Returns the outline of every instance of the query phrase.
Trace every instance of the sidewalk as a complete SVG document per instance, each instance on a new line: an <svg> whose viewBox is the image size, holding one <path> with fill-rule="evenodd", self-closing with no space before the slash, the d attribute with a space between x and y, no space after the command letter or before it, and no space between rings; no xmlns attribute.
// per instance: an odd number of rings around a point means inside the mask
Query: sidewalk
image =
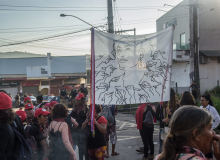
<svg viewBox="0 0 220 160"><path fill-rule="evenodd" d="M109 149L110 157L108 158L104 158L107 160L141 160L143 156L143 153L140 153L136 152L136 149L143 146L143 144L140 136L139 131L136 127L135 118L133 115L127 114L123 114L119 113L116 117L117 134L118 140L117 144L116 145L116 152L118 152L121 154L117 156L111 156L111 144L110 147L110 151ZM158 153L159 149L159 125L155 125L154 128L154 134L153 141L154 139L154 143L155 157Z"/></svg>

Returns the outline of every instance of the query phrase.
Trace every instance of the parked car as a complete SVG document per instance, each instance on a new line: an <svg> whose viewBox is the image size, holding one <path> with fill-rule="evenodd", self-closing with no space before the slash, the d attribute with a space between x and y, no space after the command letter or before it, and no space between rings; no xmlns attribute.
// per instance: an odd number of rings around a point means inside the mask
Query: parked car
<svg viewBox="0 0 220 160"><path fill-rule="evenodd" d="M60 103L60 96L56 96L54 97L49 101L55 101L59 103ZM68 98L70 97L67 98L68 102L68 106L69 108L73 108L73 106L71 104L71 100Z"/></svg>
<svg viewBox="0 0 220 160"><path fill-rule="evenodd" d="M36 105L37 105L37 102L36 97L32 96L27 96L30 97L33 104ZM22 97L24 96L20 97L20 106L24 106L24 97Z"/></svg>
<svg viewBox="0 0 220 160"><path fill-rule="evenodd" d="M50 102L51 100L52 99L56 96L48 95L43 95L43 102Z"/></svg>

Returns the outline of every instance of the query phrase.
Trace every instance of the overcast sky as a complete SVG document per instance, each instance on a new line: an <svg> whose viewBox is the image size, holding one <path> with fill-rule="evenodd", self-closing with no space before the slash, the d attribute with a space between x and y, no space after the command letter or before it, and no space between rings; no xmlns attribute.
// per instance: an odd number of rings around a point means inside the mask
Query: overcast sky
<svg viewBox="0 0 220 160"><path fill-rule="evenodd" d="M0 46L26 41L38 39L65 34L72 32L76 32L90 28L90 26L75 18L71 17L60 17L59 15L62 13L70 15L74 15L90 23L95 26L106 26L107 20L107 0L31 0L0 0ZM148 34L156 31L156 20L166 12L158 11L158 9L169 11L173 7L164 7L164 3L175 6L183 0L116 0L113 3L114 21L116 30L124 30L136 28L136 32L138 35L143 34ZM0 52L15 51L32 52L30 53L42 54L51 53L55 56L72 55L77 55L90 54L90 40L91 36L89 30L81 32L60 37L58 37L53 39L19 45L15 45L4 47L0 47ZM133 32L128 32L125 34L133 34ZM106 30L106 27L100 29Z"/></svg>

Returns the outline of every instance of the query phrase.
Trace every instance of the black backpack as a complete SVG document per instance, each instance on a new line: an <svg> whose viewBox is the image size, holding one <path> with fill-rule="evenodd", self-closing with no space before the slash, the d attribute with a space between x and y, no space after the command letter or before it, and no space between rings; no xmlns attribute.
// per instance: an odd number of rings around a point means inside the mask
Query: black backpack
<svg viewBox="0 0 220 160"><path fill-rule="evenodd" d="M24 128L27 138L27 142L31 150L32 156L32 160L38 160L38 155L37 142L34 137L35 136L31 136L29 133L31 126L32 125L26 125Z"/></svg>
<svg viewBox="0 0 220 160"><path fill-rule="evenodd" d="M14 133L15 137L14 143L12 157L11 155L10 160L32 160L31 155L31 150L27 142L21 134L16 130L17 126L15 122L14 123L11 127Z"/></svg>
<svg viewBox="0 0 220 160"><path fill-rule="evenodd" d="M152 111L148 111L143 122L146 127L151 128L153 127L153 116L151 112Z"/></svg>

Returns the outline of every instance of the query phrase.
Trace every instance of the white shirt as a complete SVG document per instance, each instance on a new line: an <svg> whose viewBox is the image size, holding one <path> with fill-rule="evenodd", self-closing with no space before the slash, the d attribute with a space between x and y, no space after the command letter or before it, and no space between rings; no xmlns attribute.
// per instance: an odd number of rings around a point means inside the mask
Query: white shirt
<svg viewBox="0 0 220 160"><path fill-rule="evenodd" d="M218 128L218 126L220 123L220 117L216 109L214 109L216 108L210 105L209 105L205 108L203 109L207 110L209 113L210 111L210 113L213 117L213 122L212 129L215 129L217 126ZM200 108L203 108L203 106L200 106Z"/></svg>

